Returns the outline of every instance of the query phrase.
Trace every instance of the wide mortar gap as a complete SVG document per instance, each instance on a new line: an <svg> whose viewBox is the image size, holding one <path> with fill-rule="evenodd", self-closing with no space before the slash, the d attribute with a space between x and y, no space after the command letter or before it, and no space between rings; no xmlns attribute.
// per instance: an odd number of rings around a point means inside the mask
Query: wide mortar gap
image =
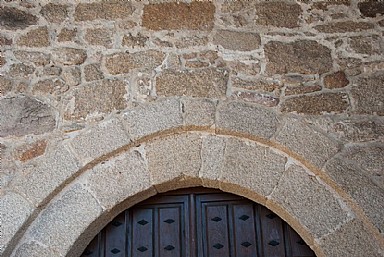
<svg viewBox="0 0 384 257"><path fill-rule="evenodd" d="M14 242L15 247L11 248L7 246L6 250L11 249L7 252L12 252L16 249L27 230L33 222L52 200L78 177L98 164L109 159L129 150L131 148L150 141L188 132L204 132L217 135L230 136L249 140L265 146L270 147L287 155L308 170L320 178L324 183L332 188L347 204L350 208L363 223L379 244L381 248L384 248L384 239L378 230L369 219L359 205L354 201L352 197L348 194L335 182L326 174L322 170L318 168L298 154L290 150L284 146L264 138L244 133L227 130L223 129L219 129L206 126L182 126L157 132L140 138L99 157L85 165L51 192L36 209L23 225L23 233L16 232L17 237L12 238L10 242Z"/></svg>

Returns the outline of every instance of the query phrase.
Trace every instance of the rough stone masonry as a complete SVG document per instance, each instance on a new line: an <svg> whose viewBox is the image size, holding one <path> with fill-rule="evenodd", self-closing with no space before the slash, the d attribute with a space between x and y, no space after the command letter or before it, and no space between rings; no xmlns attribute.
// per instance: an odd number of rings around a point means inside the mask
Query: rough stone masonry
<svg viewBox="0 0 384 257"><path fill-rule="evenodd" d="M320 1L145 1L47 0L35 1L2 0L0 4L0 208L6 230L0 240L0 256L24 256L30 251L43 256L53 256L50 248L44 255L37 250L42 245L32 244L17 248L27 237L24 233L38 213L43 212L48 202L91 163L127 145L161 133L171 133L171 139L179 128L258 138L266 144L279 145L286 152L324 173L331 187L339 188L366 219L364 229L355 221L345 226L348 238L360 238L352 236L352 227L375 234L376 239L367 238L383 246L384 218L384 4L380 1L337 0ZM325 256L359 256L334 245L327 250L322 250ZM383 256L379 246L374 250L368 245L361 246L361 251L376 256ZM332 245L333 230L329 237L317 240ZM157 151L150 151L151 159L159 158ZM166 151L160 143L158 152ZM287 171L283 178L294 176ZM305 187L299 180L295 185ZM194 146L205 144L199 140Z"/></svg>

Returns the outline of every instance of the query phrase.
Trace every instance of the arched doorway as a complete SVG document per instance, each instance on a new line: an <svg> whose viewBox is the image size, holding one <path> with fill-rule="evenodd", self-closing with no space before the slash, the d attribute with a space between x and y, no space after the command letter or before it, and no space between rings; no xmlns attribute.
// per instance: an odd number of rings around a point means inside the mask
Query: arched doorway
<svg viewBox="0 0 384 257"><path fill-rule="evenodd" d="M285 222L270 210L243 197L216 190L199 187L173 191L157 195L122 212L107 225L102 230L87 247L81 257L166 257L214 257L224 257L228 256L239 257L312 257L316 255L296 232Z"/></svg>

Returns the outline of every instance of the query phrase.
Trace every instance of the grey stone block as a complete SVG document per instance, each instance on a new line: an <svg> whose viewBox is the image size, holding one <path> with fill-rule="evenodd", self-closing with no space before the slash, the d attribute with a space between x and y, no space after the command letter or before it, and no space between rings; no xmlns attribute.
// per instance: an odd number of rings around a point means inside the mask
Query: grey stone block
<svg viewBox="0 0 384 257"><path fill-rule="evenodd" d="M122 154L109 160L102 162L89 171L89 174L86 179L89 189L98 200L103 207L107 209L110 209L130 197L136 194L149 189L151 187L150 176L144 154L142 153L142 149L134 148L127 152Z"/></svg>
<svg viewBox="0 0 384 257"><path fill-rule="evenodd" d="M184 124L188 126L210 126L214 125L215 121L215 117L216 109L217 102L213 100L209 99L184 98L183 98L182 100L184 117Z"/></svg>
<svg viewBox="0 0 384 257"><path fill-rule="evenodd" d="M218 107L216 122L216 128L221 129L244 133L268 139L274 135L278 122L276 114L273 110L257 105L244 103L245 102L221 102Z"/></svg>
<svg viewBox="0 0 384 257"><path fill-rule="evenodd" d="M79 184L76 184L72 186L51 204L41 213L32 226L28 234L29 237L45 245L49 245L52 249L65 256L65 253L70 249L77 239L85 230L91 222L101 215L102 209L94 197Z"/></svg>
<svg viewBox="0 0 384 257"><path fill-rule="evenodd" d="M47 196L48 196L66 180L74 174L79 168L76 159L61 145L43 157L38 159L34 162L26 166L25 170L21 173L11 182L10 186L38 206L42 203Z"/></svg>
<svg viewBox="0 0 384 257"><path fill-rule="evenodd" d="M31 215L33 208L30 203L21 196L17 194L12 192L8 192L0 198L0 222L1 226L0 233L0 255L2 256L3 252L15 234L22 226L27 219Z"/></svg>
<svg viewBox="0 0 384 257"><path fill-rule="evenodd" d="M202 165L199 173L199 177L203 179L203 184L207 186L211 186L218 185L221 175L224 157L224 151L226 143L226 139L227 138L213 135L208 135L203 137L201 155Z"/></svg>
<svg viewBox="0 0 384 257"><path fill-rule="evenodd" d="M189 183L186 179L190 178L194 179L198 179L198 175L201 165L201 158L200 153L202 144L202 140L200 134L185 133L187 134L176 135L157 139L149 143L145 147L147 154L148 165L150 170L152 183L157 186L157 190L163 190L158 186L167 182L173 181L172 185L176 190L176 184L182 186L184 182Z"/></svg>
<svg viewBox="0 0 384 257"><path fill-rule="evenodd" d="M183 120L181 110L181 104L178 99L170 98L160 100L147 104L141 105L128 111L124 113L123 118L123 122L130 135L135 139L168 129L175 128L183 125Z"/></svg>
<svg viewBox="0 0 384 257"><path fill-rule="evenodd" d="M262 197L266 197L272 193L284 171L286 161L285 157L275 153L268 148L260 146L253 142L243 140L236 138L230 138L226 143L222 176L222 181L225 182L235 184L255 192Z"/></svg>
<svg viewBox="0 0 384 257"><path fill-rule="evenodd" d="M340 144L336 140L329 138L325 135L311 128L311 127L297 119L293 118L286 118L285 123L277 134L274 138L277 142L285 146L292 151L300 155L305 159L320 168L321 168L326 161L331 157L338 152L340 148Z"/></svg>
<svg viewBox="0 0 384 257"><path fill-rule="evenodd" d="M42 245L36 242L28 242L30 243L25 243L20 246L13 257L50 257L54 256L57 257L61 257L64 255L59 255L53 251L49 248Z"/></svg>
<svg viewBox="0 0 384 257"><path fill-rule="evenodd" d="M308 228L310 233L316 238L320 238L325 235L336 229L337 227L346 222L353 216L353 213L341 204L341 200L335 195L324 185L319 182L314 176L310 175L302 168L296 165L291 165L284 174L275 190L271 196L271 199L286 210L302 224Z"/></svg>
<svg viewBox="0 0 384 257"><path fill-rule="evenodd" d="M339 229L324 238L319 242L326 256L337 257L360 257L364 256L375 257L383 257L384 250L379 247L378 243L362 224L362 223L356 220L353 220L346 224L345 224Z"/></svg>
<svg viewBox="0 0 384 257"><path fill-rule="evenodd" d="M84 164L91 161L120 147L130 142L130 138L123 126L121 121L117 119L111 119L91 128L83 133L74 138L71 142L71 146L83 162Z"/></svg>

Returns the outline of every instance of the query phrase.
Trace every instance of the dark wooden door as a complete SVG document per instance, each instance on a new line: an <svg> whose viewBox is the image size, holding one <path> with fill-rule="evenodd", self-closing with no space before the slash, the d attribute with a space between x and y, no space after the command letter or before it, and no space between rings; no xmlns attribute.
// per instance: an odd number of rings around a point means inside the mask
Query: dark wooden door
<svg viewBox="0 0 384 257"><path fill-rule="evenodd" d="M92 241L83 253L81 257L312 257L316 255L289 225L268 209L242 197L221 192L221 191L200 188L196 189L171 192L153 197L125 211L119 215L102 230Z"/></svg>

